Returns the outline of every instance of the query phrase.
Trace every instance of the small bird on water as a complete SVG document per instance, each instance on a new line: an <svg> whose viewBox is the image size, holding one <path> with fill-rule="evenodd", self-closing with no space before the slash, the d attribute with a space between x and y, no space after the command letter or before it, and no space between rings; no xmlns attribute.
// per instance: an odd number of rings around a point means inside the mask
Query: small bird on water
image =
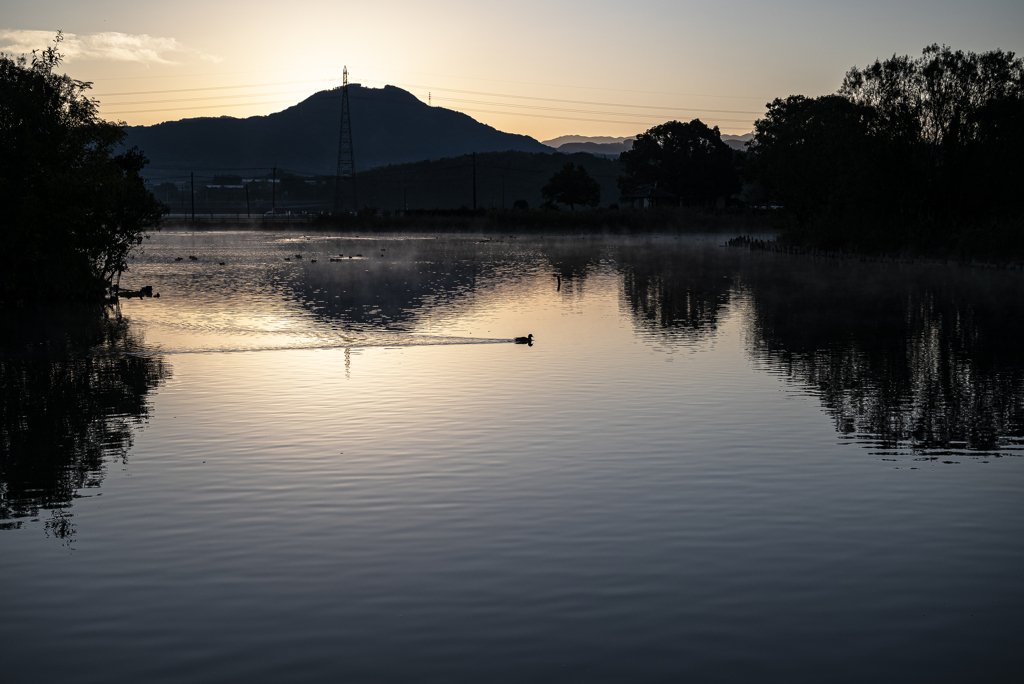
<svg viewBox="0 0 1024 684"><path fill-rule="evenodd" d="M525 344L532 345L533 340L533 336L534 335L530 334L525 337L517 337L513 340L515 344Z"/></svg>

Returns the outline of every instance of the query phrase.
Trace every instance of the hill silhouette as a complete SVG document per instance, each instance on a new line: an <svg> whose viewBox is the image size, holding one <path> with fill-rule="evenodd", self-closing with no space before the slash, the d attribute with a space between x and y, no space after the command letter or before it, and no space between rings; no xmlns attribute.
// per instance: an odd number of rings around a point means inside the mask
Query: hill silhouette
<svg viewBox="0 0 1024 684"><path fill-rule="evenodd" d="M622 171L618 161L582 153L567 155L555 152L543 154L507 151L478 154L476 160L477 206L483 208L511 208L515 200L523 199L533 208L543 203L540 188L569 161L584 168L601 186L601 206L618 203L620 193L616 182ZM382 167L358 174L356 178L360 203L384 210L470 207L473 200L473 160L467 155L455 157Z"/></svg>
<svg viewBox="0 0 1024 684"><path fill-rule="evenodd" d="M472 154L400 164L391 164L356 172L358 206L375 208L383 212L402 210L448 210L473 207L474 161ZM620 194L616 180L623 172L618 161L585 154L537 153L506 151L475 154L477 208L511 208L516 200L525 200L531 208L542 204L541 188L569 161L585 169L601 186L601 206L618 203ZM195 174L195 207L198 214L220 213L259 216L273 207L283 211L300 212L330 211L333 207L334 174L300 175L278 168L276 193L268 181L271 173L262 171L244 187L241 178L201 172ZM152 185L156 198L168 204L174 213L185 214L192 206L184 199L187 192L169 181Z"/></svg>
<svg viewBox="0 0 1024 684"><path fill-rule="evenodd" d="M628 140L631 141L635 139L635 136L623 136L619 137L601 136L564 135L549 140L541 141L546 145L558 149L563 145L569 143L585 143L612 144L621 143Z"/></svg>
<svg viewBox="0 0 1024 684"><path fill-rule="evenodd" d="M146 174L152 178L180 175L182 171L204 171L278 167L298 173L318 174L333 173L336 166L341 98L341 88L316 93L300 103L274 114L241 119L229 117L187 119L148 126L128 127L127 147L137 145L151 161ZM391 85L378 89L349 84L356 170L363 170L383 165L452 157L473 152L505 151L550 152L551 148L527 136L502 132L459 112L426 105L409 92Z"/></svg>
<svg viewBox="0 0 1024 684"><path fill-rule="evenodd" d="M617 155L631 149L636 136L619 138L604 136L591 136L565 135L549 140L543 141L543 144L553 148L564 154L571 154L581 152L617 159ZM753 138L753 132L741 135L721 134L722 141L731 148L741 151L746 151L746 142Z"/></svg>
<svg viewBox="0 0 1024 684"><path fill-rule="evenodd" d="M632 149L633 140L628 138L625 142L613 143L573 142L563 144L557 147L558 151L564 154L572 154L581 152L611 158L617 158L619 154L628 150Z"/></svg>
<svg viewBox="0 0 1024 684"><path fill-rule="evenodd" d="M750 133L740 135L721 134L721 138L724 143L733 149L744 152L747 150L746 143L752 139L754 134Z"/></svg>

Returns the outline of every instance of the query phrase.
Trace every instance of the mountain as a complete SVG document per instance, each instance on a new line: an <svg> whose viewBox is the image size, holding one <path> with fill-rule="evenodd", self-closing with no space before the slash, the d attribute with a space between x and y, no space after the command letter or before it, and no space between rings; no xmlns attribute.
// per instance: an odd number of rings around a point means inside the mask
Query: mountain
<svg viewBox="0 0 1024 684"><path fill-rule="evenodd" d="M618 138L605 136L589 136L566 135L542 142L543 144L556 149L560 152L567 154L582 152L603 156L616 157L621 153L631 149L635 136ZM753 132L741 135L722 134L721 139L732 148L741 151L746 151L745 143L753 137Z"/></svg>
<svg viewBox="0 0 1024 684"><path fill-rule="evenodd" d="M296 173L333 174L336 168L342 92L340 88L320 92L278 113L241 119L232 117L187 119L148 126L128 127L127 147L138 146L152 162L145 172L151 178L178 176L189 171L236 171L276 167ZM349 95L355 164L358 171L383 165L449 157L475 152L502 151L551 152L551 148L527 136L506 133L479 122L462 113L425 104L405 90L392 86L376 89L349 84Z"/></svg>
<svg viewBox="0 0 1024 684"><path fill-rule="evenodd" d="M609 143L581 142L571 142L562 144L556 148L559 152L566 154L571 154L583 152L599 156L612 157L617 158L619 154L632 148L633 139L627 139L623 142Z"/></svg>
<svg viewBox="0 0 1024 684"><path fill-rule="evenodd" d="M722 134L721 137L722 141L732 148L741 151L747 151L746 143L754 137L753 132L741 135Z"/></svg>
<svg viewBox="0 0 1024 684"><path fill-rule="evenodd" d="M623 141L635 139L635 136L616 137L602 136L591 136L565 135L547 141L543 141L543 144L557 149L563 145L571 143L585 143L608 144L622 143Z"/></svg>

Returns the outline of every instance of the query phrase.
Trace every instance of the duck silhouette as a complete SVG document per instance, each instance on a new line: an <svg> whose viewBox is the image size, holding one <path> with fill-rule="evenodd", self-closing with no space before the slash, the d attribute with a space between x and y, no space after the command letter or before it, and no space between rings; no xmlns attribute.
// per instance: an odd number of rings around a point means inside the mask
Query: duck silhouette
<svg viewBox="0 0 1024 684"><path fill-rule="evenodd" d="M513 340L515 344L527 344L532 346L533 339L533 335L529 334L528 336L524 337L517 337Z"/></svg>

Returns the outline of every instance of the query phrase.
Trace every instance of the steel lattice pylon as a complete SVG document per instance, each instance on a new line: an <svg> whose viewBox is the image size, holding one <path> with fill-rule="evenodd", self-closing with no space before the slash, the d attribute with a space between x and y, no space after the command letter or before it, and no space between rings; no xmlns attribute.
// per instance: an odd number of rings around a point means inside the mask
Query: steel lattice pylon
<svg viewBox="0 0 1024 684"><path fill-rule="evenodd" d="M345 195L349 195L351 199L351 211L358 210L356 195L354 172L354 161L348 91L348 74L346 66L343 71L342 101L341 110L338 155L335 183L334 212L339 213L345 209Z"/></svg>

